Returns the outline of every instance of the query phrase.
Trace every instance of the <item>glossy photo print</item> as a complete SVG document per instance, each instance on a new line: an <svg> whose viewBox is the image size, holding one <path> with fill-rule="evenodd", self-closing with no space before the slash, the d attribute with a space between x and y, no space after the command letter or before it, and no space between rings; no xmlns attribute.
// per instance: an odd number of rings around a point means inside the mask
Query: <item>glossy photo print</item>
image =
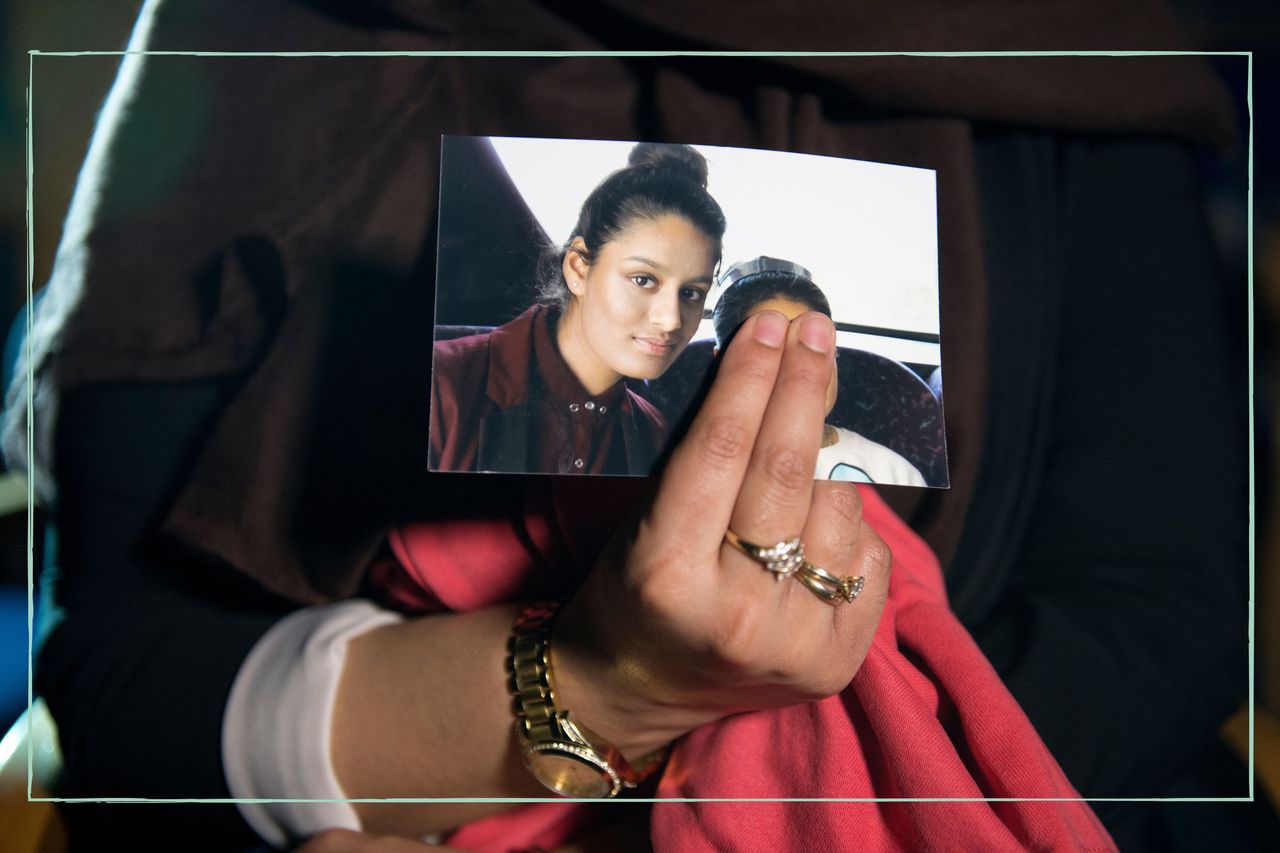
<svg viewBox="0 0 1280 853"><path fill-rule="evenodd" d="M768 309L793 317L811 310L831 315L837 330L837 352L815 477L892 485L946 487L949 481L943 420L935 172L930 169L802 154L711 146L610 141L447 136L443 138L430 433L430 467L434 471L630 475L652 475L680 435L709 381L717 354L750 315Z"/></svg>

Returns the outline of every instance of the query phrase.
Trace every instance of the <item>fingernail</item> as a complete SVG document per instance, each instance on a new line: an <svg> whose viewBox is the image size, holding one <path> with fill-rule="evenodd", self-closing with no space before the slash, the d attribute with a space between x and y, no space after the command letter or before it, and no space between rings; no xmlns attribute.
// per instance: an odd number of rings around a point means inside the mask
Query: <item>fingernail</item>
<svg viewBox="0 0 1280 853"><path fill-rule="evenodd" d="M753 333L754 339L761 344L774 348L780 347L784 341L789 323L785 316L777 312L771 311L766 311L757 315Z"/></svg>
<svg viewBox="0 0 1280 853"><path fill-rule="evenodd" d="M801 342L814 351L825 354L831 351L834 343L834 328L830 319L820 314L811 313L802 318L798 335Z"/></svg>

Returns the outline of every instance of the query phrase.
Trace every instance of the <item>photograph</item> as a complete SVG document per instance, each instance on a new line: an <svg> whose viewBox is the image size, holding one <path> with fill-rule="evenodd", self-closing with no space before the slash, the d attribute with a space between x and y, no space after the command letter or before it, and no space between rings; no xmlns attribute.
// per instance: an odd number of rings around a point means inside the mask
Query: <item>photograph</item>
<svg viewBox="0 0 1280 853"><path fill-rule="evenodd" d="M564 139L449 137L443 139L430 437L432 471L631 475L656 475L709 381L718 355L747 317L768 309L792 318L814 310L835 323L837 352L828 390L815 478L905 486L947 486L938 305L936 174L930 169L773 151L682 144Z"/></svg>

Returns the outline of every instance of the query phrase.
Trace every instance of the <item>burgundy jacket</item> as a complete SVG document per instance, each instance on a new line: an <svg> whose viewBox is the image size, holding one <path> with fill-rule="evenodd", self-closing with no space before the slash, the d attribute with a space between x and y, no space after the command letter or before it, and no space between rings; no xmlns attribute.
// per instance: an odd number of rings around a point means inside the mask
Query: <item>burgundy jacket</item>
<svg viewBox="0 0 1280 853"><path fill-rule="evenodd" d="M548 308L538 305L490 332L434 343L429 463L432 470L524 473L540 471L539 449L531 443L544 390L537 377L537 350L534 343L535 323L544 322ZM625 451L626 471L597 470L584 473L649 474L661 449L666 432L663 418L654 406L625 385L618 411L618 430Z"/></svg>

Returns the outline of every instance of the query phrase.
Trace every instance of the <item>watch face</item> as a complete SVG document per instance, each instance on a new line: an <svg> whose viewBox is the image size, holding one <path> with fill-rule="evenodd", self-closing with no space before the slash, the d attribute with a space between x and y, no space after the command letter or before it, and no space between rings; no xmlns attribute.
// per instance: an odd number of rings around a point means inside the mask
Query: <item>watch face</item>
<svg viewBox="0 0 1280 853"><path fill-rule="evenodd" d="M561 743L543 743L532 746L526 756L526 764L535 777L550 789L565 796L580 798L606 798L615 795L620 785L601 760L590 751L573 744Z"/></svg>

